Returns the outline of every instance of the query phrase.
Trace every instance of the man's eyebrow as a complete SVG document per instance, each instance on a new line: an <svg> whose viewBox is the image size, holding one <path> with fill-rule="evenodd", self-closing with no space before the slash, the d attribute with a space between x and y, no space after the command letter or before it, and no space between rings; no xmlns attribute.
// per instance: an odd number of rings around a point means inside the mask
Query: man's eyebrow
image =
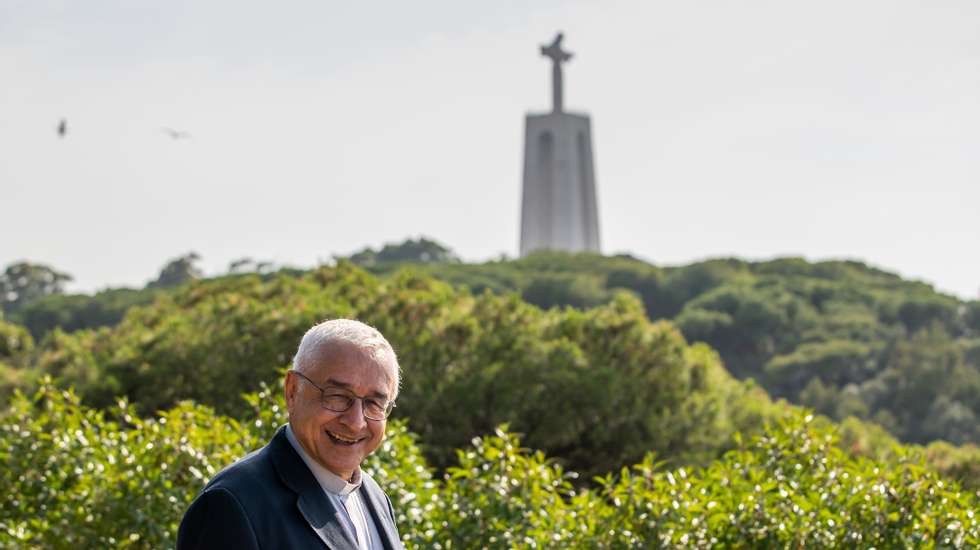
<svg viewBox="0 0 980 550"><path fill-rule="evenodd" d="M352 391L353 385L349 383L343 382L332 378L330 378L325 381L325 386L329 386L336 387L343 389L353 394L355 393ZM387 401L389 396L385 393L376 391L375 392L371 392L370 397L374 397L383 399Z"/></svg>

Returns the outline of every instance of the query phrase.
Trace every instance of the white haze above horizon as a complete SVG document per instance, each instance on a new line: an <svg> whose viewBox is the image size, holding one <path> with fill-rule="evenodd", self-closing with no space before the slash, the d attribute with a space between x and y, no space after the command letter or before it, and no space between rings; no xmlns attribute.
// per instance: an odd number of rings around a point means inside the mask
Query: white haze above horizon
<svg viewBox="0 0 980 550"><path fill-rule="evenodd" d="M517 255L524 113L549 107L549 64L536 50L560 29L575 58L565 67L566 107L592 115L603 252L632 254L658 265L679 265L710 257L856 259L967 299L980 297L980 5L967 1L748 1L465 2L427 1L389 3L305 2L8 0L0 4L0 268L21 259L44 263L75 276L71 290L90 291L111 286L143 286L169 260L193 249L210 275L243 256L306 268L337 255L423 235L447 245L469 262ZM67 117L69 134L58 140L54 127ZM190 139L171 139L163 127L189 132Z"/></svg>

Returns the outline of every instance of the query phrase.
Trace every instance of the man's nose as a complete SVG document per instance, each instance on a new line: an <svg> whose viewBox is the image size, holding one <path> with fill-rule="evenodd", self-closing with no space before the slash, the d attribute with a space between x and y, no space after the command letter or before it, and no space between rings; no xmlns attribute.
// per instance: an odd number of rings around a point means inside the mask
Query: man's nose
<svg viewBox="0 0 980 550"><path fill-rule="evenodd" d="M356 430L362 429L366 424L366 420L364 416L363 404L363 400L359 399L354 399L354 403L341 415L340 419L344 425Z"/></svg>

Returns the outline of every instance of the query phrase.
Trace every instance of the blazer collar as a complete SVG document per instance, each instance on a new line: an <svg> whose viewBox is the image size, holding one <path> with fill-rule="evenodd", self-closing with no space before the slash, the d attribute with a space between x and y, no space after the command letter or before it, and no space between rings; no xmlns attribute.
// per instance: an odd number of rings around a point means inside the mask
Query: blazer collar
<svg viewBox="0 0 980 550"><path fill-rule="evenodd" d="M297 507L309 525L330 548L345 549L357 549L356 539L339 516L342 512L334 507L309 469L289 443L283 426L278 429L267 448L271 461L284 485L297 494Z"/></svg>

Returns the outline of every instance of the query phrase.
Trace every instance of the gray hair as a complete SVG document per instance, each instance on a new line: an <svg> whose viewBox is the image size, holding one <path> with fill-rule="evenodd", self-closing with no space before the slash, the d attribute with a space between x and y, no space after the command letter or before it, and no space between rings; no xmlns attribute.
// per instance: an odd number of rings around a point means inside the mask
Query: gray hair
<svg viewBox="0 0 980 550"><path fill-rule="evenodd" d="M395 352L390 344L378 330L362 322L349 319L334 319L319 323L308 330L304 335L292 362L294 370L303 372L321 350L339 343L346 343L357 347L369 353L377 363L391 365L394 378L394 395L390 398L393 400L397 397L400 384L400 369Z"/></svg>

